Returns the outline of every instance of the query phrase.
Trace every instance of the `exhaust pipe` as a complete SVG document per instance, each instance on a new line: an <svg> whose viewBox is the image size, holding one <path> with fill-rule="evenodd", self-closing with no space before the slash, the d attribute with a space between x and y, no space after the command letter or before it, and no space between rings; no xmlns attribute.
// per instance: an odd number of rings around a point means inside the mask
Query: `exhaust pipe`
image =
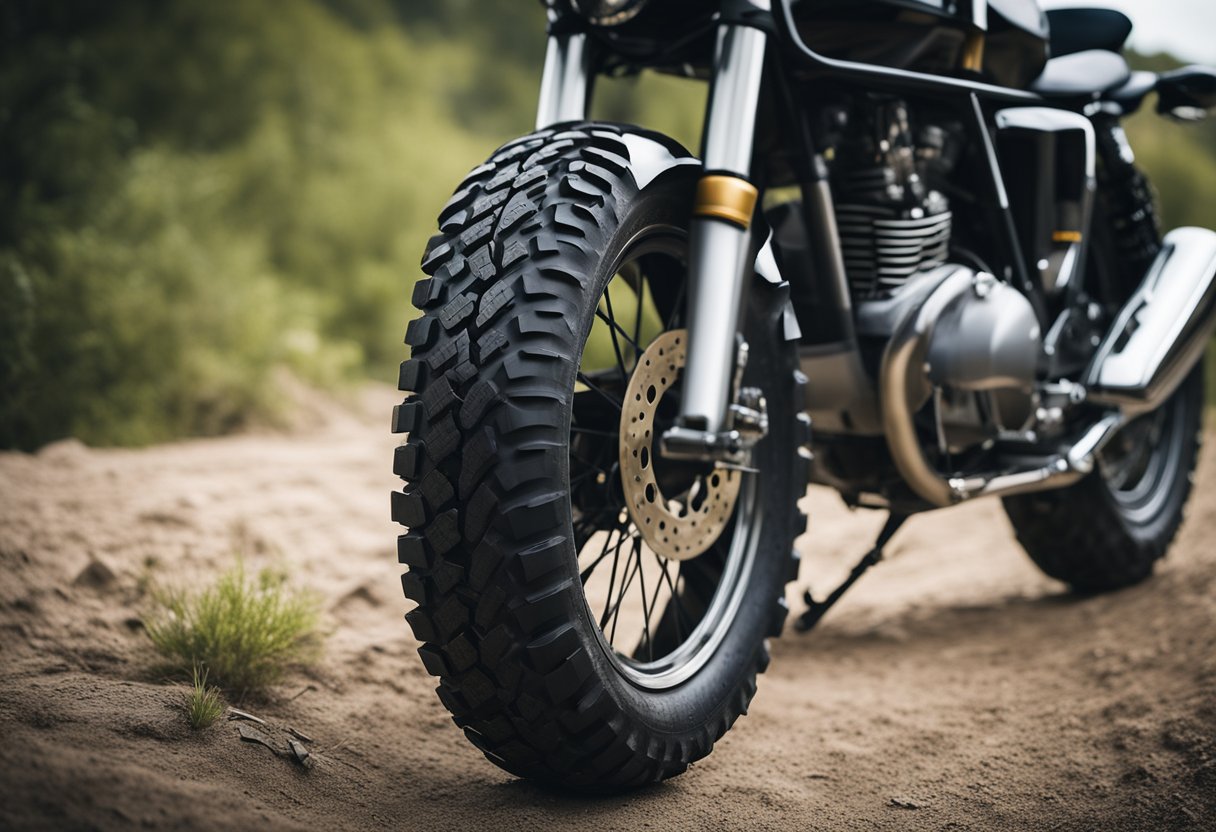
<svg viewBox="0 0 1216 832"><path fill-rule="evenodd" d="M1087 401L1115 408L1075 440L1065 455L1041 467L970 480L948 480L955 500L993 494L1006 495L1067 486L1093 471L1096 456L1125 423L1139 415L1159 408L1176 391L1203 356L1216 325L1216 232L1199 228L1181 228L1166 234L1161 251L1134 295L1121 310L1086 371Z"/></svg>
<svg viewBox="0 0 1216 832"><path fill-rule="evenodd" d="M947 309L977 289L976 274L966 267L948 266L938 272L938 283L918 306L907 313L896 327L884 353L880 374L880 393L884 431L893 461L907 485L929 505L943 507L981 496L1017 494L1066 486L1079 480L1092 469L1092 457L1102 448L1118 428L1119 417L1115 415L1089 428L1073 445L1078 451L1077 459L1063 453L991 474L966 477L949 477L936 470L924 455L914 422L914 414L931 394L926 368L933 334ZM991 296L991 303L1001 303L999 296Z"/></svg>
<svg viewBox="0 0 1216 832"><path fill-rule="evenodd" d="M1190 227L1173 230L1164 239L1162 249L1135 294L1123 307L1095 355L1084 377L1089 401L1119 408L1127 419L1159 408L1178 388L1203 355L1216 323L1216 231Z"/></svg>
<svg viewBox="0 0 1216 832"><path fill-rule="evenodd" d="M1182 228L1168 233L1158 256L1133 297L1125 304L1102 342L1085 374L1086 400L1112 409L1078 436L1064 453L1019 468L972 477L948 477L935 470L923 454L912 417L927 395L921 375L934 329L944 310L971 289L973 273L962 267L946 274L926 299L897 326L884 354L880 380L884 430L895 465L911 489L930 505L945 506L980 496L1017 494L1068 486L1092 472L1097 455L1125 423L1136 416L1160 407L1177 389L1203 355L1216 323L1216 232L1198 228Z"/></svg>

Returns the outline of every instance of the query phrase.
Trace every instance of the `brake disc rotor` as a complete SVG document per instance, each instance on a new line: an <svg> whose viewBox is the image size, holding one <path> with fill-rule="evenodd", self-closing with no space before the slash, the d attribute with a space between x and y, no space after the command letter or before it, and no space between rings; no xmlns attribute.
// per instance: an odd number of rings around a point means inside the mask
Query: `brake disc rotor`
<svg viewBox="0 0 1216 832"><path fill-rule="evenodd" d="M685 365L687 339L685 330L673 330L664 333L654 340L640 357L631 377L623 403L620 427L620 471L629 514L645 541L656 554L672 560L691 560L704 552L718 539L732 515L741 485L741 474L736 470L716 469L696 479L687 493L664 496L655 477L653 445L657 433L655 416L664 393L673 385Z"/></svg>

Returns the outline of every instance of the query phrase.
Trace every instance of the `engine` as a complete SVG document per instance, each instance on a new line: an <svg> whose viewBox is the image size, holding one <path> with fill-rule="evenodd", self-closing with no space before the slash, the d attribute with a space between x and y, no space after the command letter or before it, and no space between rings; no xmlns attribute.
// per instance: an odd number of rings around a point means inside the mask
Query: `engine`
<svg viewBox="0 0 1216 832"><path fill-rule="evenodd" d="M915 340L914 360L891 381L886 400L897 390L923 433L934 438L942 454L956 454L1027 426L1035 405L1032 394L1040 334L1033 307L1020 292L989 275L950 261L952 215L947 197L933 185L945 182L953 166L946 130L930 124L916 124L900 99L864 97L852 107L831 111L831 182L845 268L862 338L878 348L905 337ZM919 318L924 329L899 333Z"/></svg>
<svg viewBox="0 0 1216 832"><path fill-rule="evenodd" d="M866 99L862 108L829 110L829 118L836 122L831 178L846 271L854 299L880 298L907 282L914 275L947 262L953 220L946 197L926 184L928 167L943 163L946 131L929 125L914 133L904 101Z"/></svg>

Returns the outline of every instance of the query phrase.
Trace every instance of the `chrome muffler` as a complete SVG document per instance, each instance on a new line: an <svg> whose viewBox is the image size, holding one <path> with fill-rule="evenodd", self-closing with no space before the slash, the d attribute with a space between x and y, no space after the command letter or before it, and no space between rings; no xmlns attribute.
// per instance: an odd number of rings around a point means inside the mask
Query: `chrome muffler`
<svg viewBox="0 0 1216 832"><path fill-rule="evenodd" d="M1160 407L1178 388L1203 355L1216 324L1216 231L1186 226L1170 232L1164 239L1162 248L1139 288L1119 313L1092 360L1084 379L1089 401L1118 408L1129 419Z"/></svg>

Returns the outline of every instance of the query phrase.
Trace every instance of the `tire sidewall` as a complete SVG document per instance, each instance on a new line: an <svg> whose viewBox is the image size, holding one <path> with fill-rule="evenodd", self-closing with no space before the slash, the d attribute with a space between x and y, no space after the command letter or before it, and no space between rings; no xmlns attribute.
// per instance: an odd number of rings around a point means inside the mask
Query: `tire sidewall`
<svg viewBox="0 0 1216 832"><path fill-rule="evenodd" d="M1117 502L1099 469L1091 476L1089 485L1128 537L1145 547L1168 545L1180 524L1182 515L1191 490L1195 462L1202 440L1204 402L1204 362L1201 361L1184 381L1164 407L1182 408L1183 412L1177 416L1173 413L1167 414L1167 418L1179 418L1177 429L1183 431L1175 450L1179 458L1173 461L1172 470L1173 476L1162 486L1168 490L1168 497L1151 516L1141 520L1131 517L1121 504Z"/></svg>

